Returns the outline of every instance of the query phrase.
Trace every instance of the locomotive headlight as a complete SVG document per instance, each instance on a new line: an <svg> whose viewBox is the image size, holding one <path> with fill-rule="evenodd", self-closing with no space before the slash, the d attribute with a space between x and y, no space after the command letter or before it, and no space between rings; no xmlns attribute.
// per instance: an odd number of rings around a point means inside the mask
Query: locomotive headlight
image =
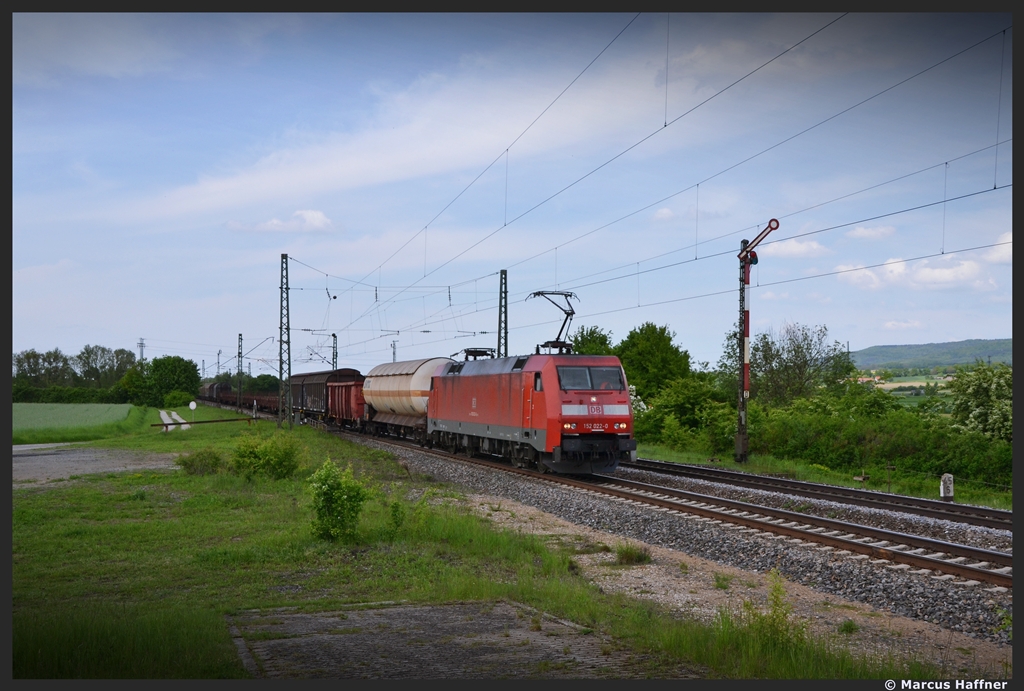
<svg viewBox="0 0 1024 691"><path fill-rule="evenodd" d="M562 428L568 430L572 429L576 429L576 423L564 423Z"/></svg>

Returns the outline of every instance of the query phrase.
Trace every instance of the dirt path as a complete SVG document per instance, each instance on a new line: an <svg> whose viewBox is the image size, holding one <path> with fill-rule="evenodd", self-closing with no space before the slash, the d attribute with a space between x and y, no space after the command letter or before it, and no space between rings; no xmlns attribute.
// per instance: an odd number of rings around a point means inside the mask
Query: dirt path
<svg viewBox="0 0 1024 691"><path fill-rule="evenodd" d="M173 468L177 453L155 454L126 450L89 448L65 444L14 445L12 452L12 472L13 488L43 485L51 482L70 479L74 476L110 472L120 472L137 469L162 469Z"/></svg>
<svg viewBox="0 0 1024 691"><path fill-rule="evenodd" d="M501 498L473 495L467 497L467 507L499 526L522 532L546 536L549 542L586 548L606 545L612 548L626 542L647 547L653 558L651 564L628 567L614 566L615 553L598 551L574 557L584 576L607 592L618 592L659 603L680 616L691 616L710 623L721 607L738 612L746 599L763 608L767 599L769 581L764 574L745 571L670 549L641 543L568 522L532 507ZM912 656L945 669L948 678L962 678L965 673L977 673L990 680L1012 676L1012 646L987 642L925 622L903 617L786 581L787 602L792 606L792 616L804 622L811 634L830 637L856 654ZM846 625L850 633L840 633L840 627L848 620L857 626Z"/></svg>

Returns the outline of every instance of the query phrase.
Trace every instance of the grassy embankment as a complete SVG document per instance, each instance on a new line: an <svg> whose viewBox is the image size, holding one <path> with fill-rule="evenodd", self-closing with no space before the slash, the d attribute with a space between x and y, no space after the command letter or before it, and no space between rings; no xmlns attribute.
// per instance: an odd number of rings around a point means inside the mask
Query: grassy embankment
<svg viewBox="0 0 1024 691"><path fill-rule="evenodd" d="M779 459L769 455L752 454L747 464L741 466L733 461L731 456L720 456L716 462L710 461L706 453L676 451L663 446L640 443L638 447L638 457L686 464L703 465L735 471L778 476L804 481L859 488L930 499L939 499L939 478L905 474L896 469L892 471L889 479L884 468L867 468L869 480L862 482L853 480L853 473L830 469L820 465L798 460ZM979 505L1012 511L1012 492L997 490L982 483L975 483L963 478L955 478L955 498L958 503Z"/></svg>
<svg viewBox="0 0 1024 691"><path fill-rule="evenodd" d="M938 678L941 670L852 654L835 640L810 639L786 615L783 599L766 612L724 612L716 626L673 617L650 604L603 593L580 577L571 562L576 551L538 537L500 531L462 509L456 493L423 476L408 477L389 455L302 427L292 433L303 449L300 471L291 479L247 481L230 473L200 476L154 471L83 476L65 484L17 489L13 496L13 671L16 678L92 677L177 678L245 677L222 615L243 610L291 606L321 612L346 603L399 600L422 603L505 599L520 602L611 635L624 647L649 656L649 674L657 677L682 664L704 669L711 678ZM306 479L326 457L349 464L374 493L363 514L357 537L348 544L314 540L308 527L312 516ZM217 448L227 456L241 434L273 432L274 424L260 422L253 431L243 423L208 424L166 434L144 425L156 419L156 411L146 411L140 432L94 444L166 452ZM199 408L196 420L233 416L226 410ZM399 501L407 517L395 531L390 504ZM412 489L420 494L419 502L406 501Z"/></svg>

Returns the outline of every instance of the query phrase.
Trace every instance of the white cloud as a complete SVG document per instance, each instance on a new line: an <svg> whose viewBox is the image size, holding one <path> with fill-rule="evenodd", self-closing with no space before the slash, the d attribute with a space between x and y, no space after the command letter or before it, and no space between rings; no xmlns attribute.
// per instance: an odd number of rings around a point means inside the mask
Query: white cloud
<svg viewBox="0 0 1024 691"><path fill-rule="evenodd" d="M670 208L660 208L653 216L654 220L669 220L675 217L675 215Z"/></svg>
<svg viewBox="0 0 1024 691"><path fill-rule="evenodd" d="M772 291L768 291L759 295L763 300L774 300L785 299L789 297L789 292L780 293L776 293Z"/></svg>
<svg viewBox="0 0 1024 691"><path fill-rule="evenodd" d="M921 327L921 322L916 320L898 321L893 320L885 322L884 327L891 330L913 329Z"/></svg>
<svg viewBox="0 0 1024 691"><path fill-rule="evenodd" d="M847 237L862 239L877 239L890 236L895 233L896 229L891 226L886 226L868 227L859 226L846 233Z"/></svg>
<svg viewBox="0 0 1024 691"><path fill-rule="evenodd" d="M883 284L871 269L864 268L863 265L849 265L845 264L836 266L834 270L838 272L843 272L838 274L839 280L857 286L872 289L878 288Z"/></svg>
<svg viewBox="0 0 1024 691"><path fill-rule="evenodd" d="M815 257L830 253L829 250L814 240L804 241L795 238L770 244L756 250L759 255L767 257L798 258L806 258Z"/></svg>
<svg viewBox="0 0 1024 691"><path fill-rule="evenodd" d="M890 282L895 282L903 278L906 274L907 268L907 264L900 259L888 259L879 270L884 279Z"/></svg>
<svg viewBox="0 0 1024 691"><path fill-rule="evenodd" d="M974 261L960 261L956 265L943 267L929 267L925 261L922 265L915 267L911 275L911 279L913 283L927 287L956 285L971 281L977 276L981 267Z"/></svg>
<svg viewBox="0 0 1024 691"><path fill-rule="evenodd" d="M322 211L314 210L297 210L290 220L282 221L276 218L250 226L234 221L230 221L226 224L228 229L236 231L279 232L293 233L327 231L333 229L333 223Z"/></svg>
<svg viewBox="0 0 1024 691"><path fill-rule="evenodd" d="M977 262L970 260L957 260L954 255L946 255L935 262L924 260L911 266L900 259L889 259L880 267L869 269L856 265L840 265L834 270L844 272L837 277L842 281L860 287L874 289L890 286L901 286L909 288L926 289L957 287L972 287L979 290L990 290L996 287L994 281L987 277L980 276L981 267Z"/></svg>
<svg viewBox="0 0 1024 691"><path fill-rule="evenodd" d="M838 274L839 279L850 284L871 289L881 288L885 285L890 285L900 283L906 275L906 264L900 258L890 258L880 267L873 269L863 268L863 265L840 265L836 267L836 271L847 272Z"/></svg>
<svg viewBox="0 0 1024 691"><path fill-rule="evenodd" d="M997 264L1012 264L1012 232L1008 232L1000 235L997 240L998 243L1010 243L991 248L988 252L983 255L984 261Z"/></svg>

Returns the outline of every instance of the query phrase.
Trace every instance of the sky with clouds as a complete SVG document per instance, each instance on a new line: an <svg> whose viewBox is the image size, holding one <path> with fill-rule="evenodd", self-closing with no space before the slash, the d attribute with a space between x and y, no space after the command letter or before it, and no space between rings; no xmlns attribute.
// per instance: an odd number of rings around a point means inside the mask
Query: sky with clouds
<svg viewBox="0 0 1024 691"><path fill-rule="evenodd" d="M133 349L144 338L146 358L178 354L214 371L235 368L239 333L252 374L277 371L282 254L288 254L292 369L297 372L329 368L336 334L339 365L363 370L389 360L439 356L497 344L499 270L509 271L509 354L527 353L556 336L564 315L532 291L573 291L573 327L598 325L618 341L645 321L668 326L695 361L716 362L738 314L738 249L776 217L781 225L759 247L750 290L753 333L792 323L822 325L849 348L1012 337L1012 17L1008 14L805 14L47 15L14 14L13 19L12 105L13 351L58 349L74 355L86 344Z"/></svg>

